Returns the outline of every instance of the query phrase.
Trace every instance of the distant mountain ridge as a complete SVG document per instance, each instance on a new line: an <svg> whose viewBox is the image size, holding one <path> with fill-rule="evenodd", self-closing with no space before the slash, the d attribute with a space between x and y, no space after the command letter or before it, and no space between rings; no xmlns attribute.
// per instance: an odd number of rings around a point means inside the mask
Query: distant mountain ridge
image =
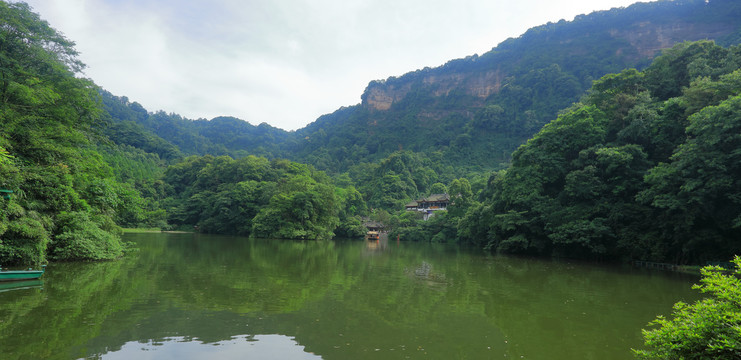
<svg viewBox="0 0 741 360"><path fill-rule="evenodd" d="M393 77L386 81L372 81L362 96L363 106L377 110L387 110L406 95L416 82L429 89L435 97L445 96L459 89L468 95L484 99L499 92L519 62L509 60L519 58L524 62L528 61L527 54L534 43L546 42L558 44L572 56L583 56L591 53L590 38L601 38L616 44L614 51L616 59L625 64L638 64L659 54L661 50L669 48L678 42L714 39L729 46L729 35L738 35L739 24L737 11L724 12L733 1L714 1L710 2L692 0L688 1L662 1L651 3L638 3L627 8L595 12L589 15L578 15L572 22L562 21L532 28L516 39L511 38L481 56L470 56L464 59L452 60L442 67L425 69L407 74L397 79ZM569 62L564 61L561 65L567 69L572 70ZM700 21L705 18L713 21Z"/></svg>
<svg viewBox="0 0 741 360"><path fill-rule="evenodd" d="M532 28L517 38L508 39L486 53L450 61L441 67L427 68L379 81L371 81L361 97L362 102L322 116L302 129L289 132L264 124L257 126L232 118L220 117L210 121L193 121L161 112L134 121L160 137L178 146L184 154L226 154L237 157L253 154L305 162L332 173L343 172L363 162L375 162L398 150L408 150L425 153L436 161L443 162L460 175L500 168L506 164L512 151L555 117L559 111L578 101L595 79L628 68L643 68L662 50L680 42L708 39L725 46L741 42L741 2L732 0L678 0L635 4L627 7L578 16L572 21L561 21Z"/></svg>

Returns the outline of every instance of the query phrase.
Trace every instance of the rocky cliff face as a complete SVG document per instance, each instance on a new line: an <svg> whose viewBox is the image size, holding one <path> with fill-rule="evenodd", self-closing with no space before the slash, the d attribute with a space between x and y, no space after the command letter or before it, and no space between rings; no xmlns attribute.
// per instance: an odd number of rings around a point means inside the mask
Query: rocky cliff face
<svg viewBox="0 0 741 360"><path fill-rule="evenodd" d="M402 99L416 86L422 88L432 96L437 97L449 95L453 91L459 90L466 94L477 98L484 99L500 90L504 76L502 71L498 70L470 73L462 72L456 72L440 74L428 74L414 81L390 84L378 81L370 83L363 95L363 105L374 110L387 110L395 103Z"/></svg>
<svg viewBox="0 0 741 360"><path fill-rule="evenodd" d="M669 48L680 42L689 41L695 41L707 39L717 39L730 34L736 30L734 24L726 23L694 23L679 21L669 24L654 24L649 21L645 21L634 24L631 28L626 29L609 29L610 35L616 38L627 40L637 51L642 56L646 58L650 58L659 54L661 50Z"/></svg>
<svg viewBox="0 0 741 360"><path fill-rule="evenodd" d="M392 104L399 101L404 98L411 88L411 83L406 83L399 86L387 85L383 82L372 82L366 89L362 97L364 106L376 110L388 110Z"/></svg>
<svg viewBox="0 0 741 360"><path fill-rule="evenodd" d="M708 21L708 17L697 19L687 19L686 14L668 19L652 20L656 12L664 10L668 12L677 7L679 1L667 1L651 4L636 4L624 10L624 18L614 27L599 25L601 12L596 15L582 15L576 18L584 19L596 32L588 34L578 33L567 36L550 31L556 24L545 25L542 32L535 31L531 38L541 37L540 41L556 41L562 44L572 46L580 52L588 52L588 46L578 44L580 39L603 36L622 42L626 45L615 50L615 55L622 58L625 64L638 64L642 60L650 59L658 55L662 49L667 49L680 42L708 39L719 39L738 31L741 21ZM445 96L453 92L469 95L480 99L484 99L499 92L506 78L514 75L500 69L505 68L512 69L506 64L491 63L482 65L473 66L473 71L458 67L454 70L441 68L420 70L397 78L371 82L362 96L362 105L370 110L383 111L390 109L392 105L404 99L412 90L424 92L435 97ZM687 0L690 5L698 8L694 12L706 11L707 4L703 2ZM710 4L721 6L728 0L716 0ZM567 32L568 23L561 21L558 25L565 24L560 31ZM489 61L497 61L497 56L488 56ZM464 62L478 57L471 57L460 61ZM573 57L586 55L573 53ZM662 6L668 9L655 9ZM692 10L685 13L693 14Z"/></svg>

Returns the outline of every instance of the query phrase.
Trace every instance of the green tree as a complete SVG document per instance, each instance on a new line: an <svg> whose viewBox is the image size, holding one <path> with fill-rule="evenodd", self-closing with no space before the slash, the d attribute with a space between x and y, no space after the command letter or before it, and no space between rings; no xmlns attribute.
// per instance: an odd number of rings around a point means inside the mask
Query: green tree
<svg viewBox="0 0 741 360"><path fill-rule="evenodd" d="M345 232L355 233L358 225L351 219L364 211L364 204L359 193L352 187L341 189L334 186L328 176L310 166L284 160L269 161L264 158L249 156L235 160L227 156L214 157L209 155L201 157L188 157L182 162L169 167L165 172L164 179L169 190L168 196L164 201L171 224L188 229L196 227L202 232L274 238L301 239L324 239L332 237L334 231L341 222L346 225Z"/></svg>
<svg viewBox="0 0 741 360"><path fill-rule="evenodd" d="M470 206L472 206L474 201L473 194L470 183L467 178L462 178L458 179L455 179L449 184L448 191L451 203L448 209L448 211L452 217L457 219L463 217Z"/></svg>
<svg viewBox="0 0 741 360"><path fill-rule="evenodd" d="M131 199L116 181L113 172L96 148L94 140L100 139L100 110L97 90L91 81L76 76L85 67L78 59L73 43L52 28L25 4L0 2L0 112L0 184L18 194L11 200L0 205L0 262L11 264L45 262L50 254L56 260L85 260L109 259L121 255L124 247L119 238L113 218L123 199ZM128 209L134 213L138 211L131 202Z"/></svg>
<svg viewBox="0 0 741 360"><path fill-rule="evenodd" d="M647 173L646 182L651 186L640 194L639 199L660 209L667 215L659 225L674 243L681 246L680 257L686 257L691 253L711 261L729 253L741 252L741 248L736 241L741 228L741 144L741 96L735 96L715 106L706 107L690 117L690 125L686 128L689 138L677 148L669 163L660 164Z"/></svg>
<svg viewBox="0 0 741 360"><path fill-rule="evenodd" d="M57 219L56 229L53 243L51 245L51 257L56 260L109 260L117 258L123 254L124 248L117 235L103 229L110 225L105 217L92 217L86 212L62 212Z"/></svg>
<svg viewBox="0 0 741 360"><path fill-rule="evenodd" d="M492 177L482 193L482 206L472 207L458 223L458 235L461 241L479 244L497 251L534 253L587 258L634 258L680 263L714 261L741 251L737 241L741 224L739 140L741 105L738 69L741 65L741 47L725 49L708 42L680 44L657 59L644 73L633 69L600 78L580 103L573 105L512 154L512 167ZM675 75L681 78L664 79Z"/></svg>
<svg viewBox="0 0 741 360"><path fill-rule="evenodd" d="M642 331L646 349L633 350L638 359L697 359L728 360L741 358L741 281L738 276L741 275L741 259L737 255L733 261L736 268L733 274L725 274L722 268L713 266L703 268L701 284L693 286L711 297L696 302L690 305L683 302L675 304L671 320L660 316L648 325L656 328Z"/></svg>
<svg viewBox="0 0 741 360"><path fill-rule="evenodd" d="M432 184L429 189L429 194L443 194L448 193L448 189L447 188L444 184L438 182L433 184Z"/></svg>

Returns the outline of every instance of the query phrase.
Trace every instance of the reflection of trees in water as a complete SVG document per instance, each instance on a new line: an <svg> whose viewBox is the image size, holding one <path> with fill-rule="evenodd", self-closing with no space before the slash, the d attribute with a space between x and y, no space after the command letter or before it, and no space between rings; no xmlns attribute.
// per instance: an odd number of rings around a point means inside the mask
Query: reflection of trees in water
<svg viewBox="0 0 741 360"><path fill-rule="evenodd" d="M683 296L692 296L688 280L646 275L643 271L619 271L608 267L507 257L486 257L441 245L394 243L370 257L364 242L275 241L187 234L136 235L141 252L116 262L77 264L53 264L45 276L45 289L0 296L0 349L39 358L64 358L89 356L86 350L99 353L117 348L130 341L182 336L217 342L235 335L277 333L295 336L298 342L327 359L346 358L379 348L422 347L453 358L470 355L470 349L495 340L519 345L506 350L493 344L498 351L516 355L548 357L548 350L558 355L582 358L584 354L604 354L603 345L626 343L625 350L640 345L640 329L658 313L666 312ZM33 334L39 342L17 342L10 335L18 333ZM634 332L637 343L629 342Z"/></svg>
<svg viewBox="0 0 741 360"><path fill-rule="evenodd" d="M44 276L44 287L40 289L4 294L0 298L0 348L3 359L25 358L64 359L83 356L86 354L71 353L71 346L95 337L101 332L105 321L112 314L132 307L138 293L147 292L149 288L146 279L128 276L134 262L132 258L125 258L117 261L98 263L61 263L49 265ZM18 334L23 334L23 340L19 340Z"/></svg>

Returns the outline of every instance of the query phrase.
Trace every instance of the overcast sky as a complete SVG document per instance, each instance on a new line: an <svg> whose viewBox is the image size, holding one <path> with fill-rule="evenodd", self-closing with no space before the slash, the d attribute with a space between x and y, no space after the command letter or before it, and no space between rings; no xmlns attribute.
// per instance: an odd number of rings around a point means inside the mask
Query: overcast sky
<svg viewBox="0 0 741 360"><path fill-rule="evenodd" d="M110 92L140 103L150 111L162 110L192 119L234 116L256 125L263 122L288 130L295 130L340 107L356 105L369 81L395 76L426 67L436 67L450 60L486 52L505 39L518 36L531 27L562 19L571 20L577 15L629 5L636 0L225 0L29 0L28 2L41 17L76 43L82 61L88 65L85 75Z"/></svg>

